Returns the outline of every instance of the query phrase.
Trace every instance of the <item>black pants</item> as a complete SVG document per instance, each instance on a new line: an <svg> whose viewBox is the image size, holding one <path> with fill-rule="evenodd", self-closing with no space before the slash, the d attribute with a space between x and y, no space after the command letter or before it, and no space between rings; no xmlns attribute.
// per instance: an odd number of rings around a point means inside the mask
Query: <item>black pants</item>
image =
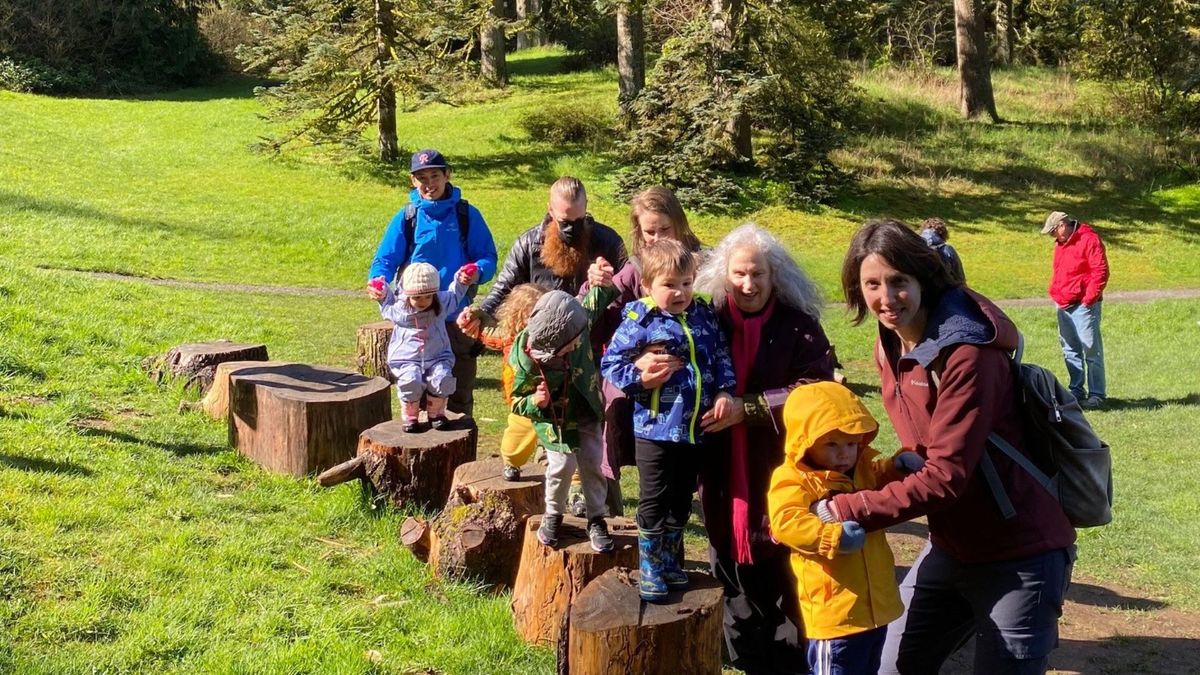
<svg viewBox="0 0 1200 675"><path fill-rule="evenodd" d="M636 463L639 473L639 496L637 523L641 529L651 531L662 530L669 522L677 528L685 525L690 515L692 498L697 486L697 477L702 457L702 446L680 443L652 441L638 438L635 445Z"/></svg>
<svg viewBox="0 0 1200 675"><path fill-rule="evenodd" d="M451 411L473 417L473 395L477 374L478 341L465 335L453 321L447 321L446 326L452 350L455 357L452 373L457 382L456 391L450 396L447 407Z"/></svg>
<svg viewBox="0 0 1200 675"><path fill-rule="evenodd" d="M750 675L789 675L807 673L806 641L799 623L799 614L795 580L790 568L787 550L781 547L771 555L766 555L766 547L757 547L755 565L738 564L710 547L710 560L713 576L723 585L725 597L723 625L726 651L731 664Z"/></svg>

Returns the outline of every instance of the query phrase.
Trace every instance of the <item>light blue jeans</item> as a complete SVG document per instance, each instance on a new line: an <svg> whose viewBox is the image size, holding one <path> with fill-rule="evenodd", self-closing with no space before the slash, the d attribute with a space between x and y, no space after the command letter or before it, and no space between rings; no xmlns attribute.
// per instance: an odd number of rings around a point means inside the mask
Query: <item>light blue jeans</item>
<svg viewBox="0 0 1200 675"><path fill-rule="evenodd" d="M1057 316L1060 340L1069 377L1069 388L1081 402L1089 396L1105 399L1106 393L1103 347L1100 330L1102 303L1098 301L1089 307L1079 303L1057 311ZM1086 393L1084 388L1086 363Z"/></svg>

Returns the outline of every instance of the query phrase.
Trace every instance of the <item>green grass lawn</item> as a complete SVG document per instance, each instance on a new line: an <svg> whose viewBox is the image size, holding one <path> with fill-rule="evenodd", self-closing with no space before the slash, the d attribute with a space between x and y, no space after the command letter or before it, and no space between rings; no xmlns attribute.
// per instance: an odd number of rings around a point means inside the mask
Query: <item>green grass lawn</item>
<svg viewBox="0 0 1200 675"><path fill-rule="evenodd" d="M374 303L361 299L211 291L88 278L44 268L70 268L219 282L359 288L380 232L405 197L386 172L305 155L280 160L247 151L267 129L244 81L143 99L61 99L0 93L0 672L352 672L541 673L550 671L554 655L522 646L511 627L508 598L434 580L396 541L402 513L369 514L352 484L325 491L313 483L268 475L226 447L224 425L174 411L182 391L153 385L137 369L141 359L178 343L223 337L268 343L272 357L349 366L355 325L375 319ZM768 204L755 213L693 217L706 242L750 217L780 233L832 297L841 256L856 224L869 215L947 216L974 287L996 297L1041 296L1049 269L1050 241L1035 234L1046 211L1065 206L1097 224L1109 243L1116 289L1200 286L1200 191L1171 172L1182 146L1168 152L1141 131L1096 123L1086 90L1045 71L1007 71L996 75L1001 112L1015 121L1003 127L961 123L948 111L945 78L871 73L859 77L869 100L868 127L838 159L863 177L858 190L830 208L803 213ZM1106 307L1111 408L1092 416L1117 461L1117 521L1081 535L1080 572L1159 593L1182 607L1200 608L1198 471L1186 454L1200 430L1200 351L1200 300ZM518 54L511 92L492 102L461 108L436 107L400 116L402 145L440 147L458 167L455 183L485 212L502 250L542 213L547 185L562 172L580 175L592 189L594 214L625 230L626 209L611 198L612 157L533 143L514 125L521 112L563 97L613 108L616 86L613 72L553 74L556 51ZM868 366L872 333L830 309L824 322L854 383L876 382ZM1030 357L1062 373L1052 309L1013 310L1030 342ZM504 416L498 390L478 392L484 454L493 448ZM876 387L855 385L880 414ZM497 358L481 361L481 375L499 372ZM1047 106L1045 91L1060 92L1061 103ZM884 432L879 445L894 448L894 437Z"/></svg>

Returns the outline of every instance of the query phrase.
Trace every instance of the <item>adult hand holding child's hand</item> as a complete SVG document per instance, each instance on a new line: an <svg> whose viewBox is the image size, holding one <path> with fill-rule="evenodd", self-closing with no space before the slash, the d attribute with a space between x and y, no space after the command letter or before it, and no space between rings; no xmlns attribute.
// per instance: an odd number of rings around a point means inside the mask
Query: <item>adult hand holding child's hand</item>
<svg viewBox="0 0 1200 675"><path fill-rule="evenodd" d="M667 382L672 374L682 366L681 360L677 357L661 352L661 348L657 351L649 347L634 363L635 367L640 371L642 386L647 389L651 389L661 386Z"/></svg>
<svg viewBox="0 0 1200 675"><path fill-rule="evenodd" d="M613 266L603 257L597 257L595 261L590 265L587 273L589 286L613 286L612 280L614 272Z"/></svg>
<svg viewBox="0 0 1200 675"><path fill-rule="evenodd" d="M482 328L481 321L477 314L477 310L473 307L465 307L456 319L456 324L463 333L471 337L476 338L480 335Z"/></svg>

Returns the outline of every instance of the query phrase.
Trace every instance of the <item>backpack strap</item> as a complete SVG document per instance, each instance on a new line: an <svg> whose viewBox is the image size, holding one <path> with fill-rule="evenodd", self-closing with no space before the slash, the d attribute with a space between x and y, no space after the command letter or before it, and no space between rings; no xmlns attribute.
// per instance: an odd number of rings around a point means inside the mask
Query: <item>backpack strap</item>
<svg viewBox="0 0 1200 675"><path fill-rule="evenodd" d="M1000 450L1027 472L1053 495L1055 492L1052 479L1023 454L997 433L991 433L988 438L989 443Z"/></svg>

